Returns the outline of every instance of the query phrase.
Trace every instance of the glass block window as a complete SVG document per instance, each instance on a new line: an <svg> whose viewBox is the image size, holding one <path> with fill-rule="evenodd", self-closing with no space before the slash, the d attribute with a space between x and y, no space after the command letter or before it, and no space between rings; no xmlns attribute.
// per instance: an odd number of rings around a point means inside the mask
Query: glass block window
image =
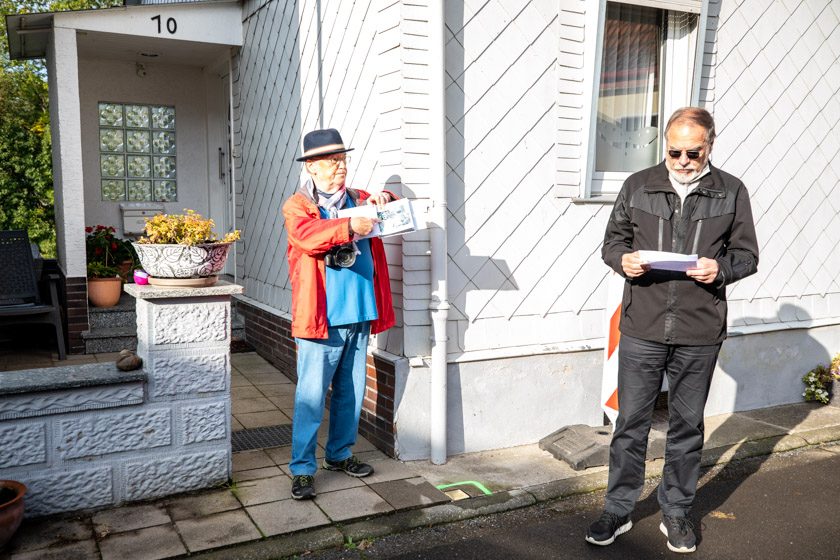
<svg viewBox="0 0 840 560"><path fill-rule="evenodd" d="M177 200L176 152L175 131L175 108L168 106L125 104L100 102L98 106L99 120L99 148L102 201L151 201L172 202Z"/></svg>

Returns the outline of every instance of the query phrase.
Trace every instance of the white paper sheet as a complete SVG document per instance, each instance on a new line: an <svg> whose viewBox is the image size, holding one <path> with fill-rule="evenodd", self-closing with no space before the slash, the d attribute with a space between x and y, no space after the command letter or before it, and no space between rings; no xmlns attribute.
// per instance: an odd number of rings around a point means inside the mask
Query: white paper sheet
<svg viewBox="0 0 840 560"><path fill-rule="evenodd" d="M361 204L355 207L345 208L336 212L339 218L365 217L379 220L373 227L372 231L367 235L360 238L379 237L406 233L417 230L411 200L403 198L386 204L380 210L373 204Z"/></svg>
<svg viewBox="0 0 840 560"><path fill-rule="evenodd" d="M639 254L642 261L650 265L652 269L675 271L685 271L689 269L697 267L697 254L690 255L668 252L644 250L640 250Z"/></svg>

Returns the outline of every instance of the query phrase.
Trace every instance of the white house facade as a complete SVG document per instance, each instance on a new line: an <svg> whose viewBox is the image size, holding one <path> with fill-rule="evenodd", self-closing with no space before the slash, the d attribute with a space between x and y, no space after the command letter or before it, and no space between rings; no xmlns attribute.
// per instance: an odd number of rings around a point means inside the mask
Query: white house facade
<svg viewBox="0 0 840 560"><path fill-rule="evenodd" d="M386 242L398 325L373 341L362 431L380 447L404 460L529 444L567 424L602 425L600 395L609 272L599 257L604 230L617 189L631 172L661 161L662 127L673 109L692 104L711 110L718 128L711 162L744 180L750 192L761 252L758 273L728 288L730 337L724 344L706 411L708 415L800 401L802 374L840 350L840 84L840 4L826 0L530 0L430 1L248 0L129 6L101 11L15 16L9 30L13 56L47 56L50 79L60 261L67 278L84 277L84 224L121 224L120 203L157 203L167 211L195 208L244 233L229 274L246 289L236 306L245 317L247 338L264 356L294 374L294 345L287 328L291 303L281 205L301 181L300 141L306 130L337 127L353 151L349 184L376 191L386 187L416 201L428 228ZM160 139L147 153L128 149L129 133ZM149 126L115 124L114 110L125 120L147 110ZM141 167L149 157L149 176L128 171L129 161ZM165 123L174 114L174 149ZM41 51L24 40L44 35ZM122 176L105 164L124 160ZM122 137L124 151L104 142Z"/></svg>

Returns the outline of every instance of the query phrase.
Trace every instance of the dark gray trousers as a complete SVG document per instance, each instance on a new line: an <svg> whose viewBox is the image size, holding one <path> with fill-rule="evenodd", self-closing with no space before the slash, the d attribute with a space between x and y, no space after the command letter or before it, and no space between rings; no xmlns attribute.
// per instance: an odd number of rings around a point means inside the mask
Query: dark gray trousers
<svg viewBox="0 0 840 560"><path fill-rule="evenodd" d="M703 413L721 344L705 346L677 346L642 340L622 335L619 346L618 394L619 412L610 448L609 478L605 509L622 516L631 513L640 495L644 480L646 451L653 410L662 382L663 374L667 376L669 388L668 408L669 420L663 475L658 491L658 500L663 513L672 516L684 516L688 514L695 496L704 437Z"/></svg>

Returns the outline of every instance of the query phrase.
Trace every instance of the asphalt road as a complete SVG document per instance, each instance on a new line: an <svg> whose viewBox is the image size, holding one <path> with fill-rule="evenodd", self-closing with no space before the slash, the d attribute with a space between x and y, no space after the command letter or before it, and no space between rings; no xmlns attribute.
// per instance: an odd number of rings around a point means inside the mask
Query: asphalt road
<svg viewBox="0 0 840 560"><path fill-rule="evenodd" d="M818 449L780 454L739 462L703 473L692 517L699 520L697 533L700 539L696 553L679 555L667 550L664 537L659 530L660 515L654 492L657 480L648 484L633 516L634 528L609 547L596 547L585 542L583 538L587 525L599 515L603 502L603 492L438 527L425 528L368 542L352 543L343 549L310 554L303 557L322 560L377 559L468 559L485 560L508 559L633 559L680 558L735 560L759 559L763 560L840 559L840 446L828 446Z"/></svg>

